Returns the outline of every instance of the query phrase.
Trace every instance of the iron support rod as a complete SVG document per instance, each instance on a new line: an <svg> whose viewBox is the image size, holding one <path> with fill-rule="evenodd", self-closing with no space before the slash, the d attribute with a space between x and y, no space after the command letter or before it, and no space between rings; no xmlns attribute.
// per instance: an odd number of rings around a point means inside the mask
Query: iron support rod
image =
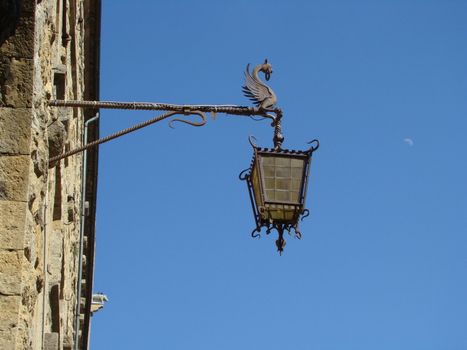
<svg viewBox="0 0 467 350"><path fill-rule="evenodd" d="M205 112L213 113L213 118L216 113L221 113L251 117L258 116L272 120L272 125L274 129L274 136L273 140L275 149L280 149L284 138L281 132L281 126L282 110L276 107L269 109L258 107L252 107L232 105L182 105L155 103L139 102L90 101L61 100L49 100L48 105L52 107L84 108L103 109L145 110L158 110L167 111L162 115L154 118L129 128L92 142L54 157L49 160L49 166L55 166L56 162L62 159L109 141L129 133L160 121L176 114L191 115L197 115L201 117L202 121L198 123L175 118L171 123L175 121L183 122L195 126L201 126L206 123ZM274 116L268 113L274 113Z"/></svg>
<svg viewBox="0 0 467 350"><path fill-rule="evenodd" d="M88 143L86 142L81 146L69 151L54 157L49 160L49 166L54 166L56 162L62 159L96 146L103 143L107 142L116 138L137 130L152 124L156 123L173 115L178 113L174 112L168 112L147 121L121 131Z"/></svg>
<svg viewBox="0 0 467 350"><path fill-rule="evenodd" d="M266 109L255 107L232 105L181 105L160 103L138 102L126 102L104 101L87 101L65 100L49 100L48 105L54 107L73 107L103 109L145 110L159 110L185 112L190 111L194 111L218 113L223 113L235 115L252 116L261 116L271 118L267 114L268 112L272 112L276 114L282 114L280 108Z"/></svg>

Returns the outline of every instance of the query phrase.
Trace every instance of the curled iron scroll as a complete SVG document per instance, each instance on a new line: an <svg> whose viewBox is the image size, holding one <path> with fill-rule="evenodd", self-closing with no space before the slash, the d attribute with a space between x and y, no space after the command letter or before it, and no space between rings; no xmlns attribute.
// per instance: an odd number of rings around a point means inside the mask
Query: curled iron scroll
<svg viewBox="0 0 467 350"><path fill-rule="evenodd" d="M312 153L318 149L320 145L319 140L315 139L311 141L306 144L313 145L309 148L308 152Z"/></svg>
<svg viewBox="0 0 467 350"><path fill-rule="evenodd" d="M252 231L251 236L251 237L256 238L261 238L260 229L256 228Z"/></svg>
<svg viewBox="0 0 467 350"><path fill-rule="evenodd" d="M239 174L239 178L242 182L243 181L247 180L249 176L249 172L250 168L248 168L244 170Z"/></svg>
<svg viewBox="0 0 467 350"><path fill-rule="evenodd" d="M204 113L200 111L189 111L183 114L188 115L197 115L202 118L200 122L193 122L191 121L178 118L172 119L169 123L169 127L174 129L173 124L175 122L180 122L191 125L192 126L199 127L205 125L207 121L206 117Z"/></svg>
<svg viewBox="0 0 467 350"><path fill-rule="evenodd" d="M295 237L298 239L302 239L302 234L299 228L298 224L294 227L295 231Z"/></svg>
<svg viewBox="0 0 467 350"><path fill-rule="evenodd" d="M258 148L256 144L256 140L257 141L255 137L252 135L251 134L248 138L250 145L254 148Z"/></svg>

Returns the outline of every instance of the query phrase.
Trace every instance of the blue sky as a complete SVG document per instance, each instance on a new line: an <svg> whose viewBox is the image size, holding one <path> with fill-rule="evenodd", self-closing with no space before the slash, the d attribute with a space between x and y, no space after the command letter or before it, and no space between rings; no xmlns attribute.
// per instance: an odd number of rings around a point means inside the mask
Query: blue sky
<svg viewBox="0 0 467 350"><path fill-rule="evenodd" d="M256 122L246 118L221 115L200 129L178 123L173 131L164 121L100 147L95 290L108 294L110 302L92 318L92 349L185 349L440 350L467 349L467 137L467 20L467 2L454 0L318 1L140 1L104 0L102 21L101 100L165 102L183 104L250 104L241 92L246 63L257 64L268 58L275 69L269 83L278 97L278 104L284 111L283 129L286 148L304 149L308 140L318 138L322 145L313 158L307 203L312 213L302 224L303 240L290 239L281 258L275 250L275 237L250 238L254 224L246 187L236 176L250 164L252 150L246 138L253 133L261 146L271 147L272 129L267 122ZM159 112L101 111L101 135L106 135L150 118Z"/></svg>

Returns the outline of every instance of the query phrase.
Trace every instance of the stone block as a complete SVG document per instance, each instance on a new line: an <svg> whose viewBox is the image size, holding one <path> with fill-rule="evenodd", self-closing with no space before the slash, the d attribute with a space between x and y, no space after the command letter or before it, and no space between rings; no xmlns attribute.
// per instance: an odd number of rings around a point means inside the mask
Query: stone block
<svg viewBox="0 0 467 350"><path fill-rule="evenodd" d="M27 202L20 202L0 200L0 249L22 250L24 247L24 235L27 206Z"/></svg>
<svg viewBox="0 0 467 350"><path fill-rule="evenodd" d="M48 246L48 250L49 252L48 257L48 261L49 283L60 283L62 276L62 272L63 246L63 232L60 230L54 230L49 233Z"/></svg>
<svg viewBox="0 0 467 350"><path fill-rule="evenodd" d="M19 310L21 302L21 296L0 296L0 310L3 312L0 312L0 331L8 331L12 329L17 327L18 323L19 314Z"/></svg>
<svg viewBox="0 0 467 350"><path fill-rule="evenodd" d="M14 330L5 330L7 331L0 330L0 349L5 350L15 350L15 334Z"/></svg>
<svg viewBox="0 0 467 350"><path fill-rule="evenodd" d="M52 158L61 154L62 153L65 140L66 136L66 132L64 124L59 120L57 120L49 126L47 131L48 135L49 154L49 158Z"/></svg>
<svg viewBox="0 0 467 350"><path fill-rule="evenodd" d="M19 154L28 155L30 152L30 144L31 130L30 132L32 110L28 108L0 108L0 154Z"/></svg>
<svg viewBox="0 0 467 350"><path fill-rule="evenodd" d="M32 81L33 77L33 60L24 58L19 59L6 57L0 54L0 106L15 107L32 107L33 87Z"/></svg>
<svg viewBox="0 0 467 350"><path fill-rule="evenodd" d="M0 200L27 201L27 193L29 169L29 162L30 160L29 156L21 155L23 156L0 156Z"/></svg>
<svg viewBox="0 0 467 350"><path fill-rule="evenodd" d="M0 251L0 295L21 295L21 281L22 269L21 260L18 254L23 254L15 251Z"/></svg>
<svg viewBox="0 0 467 350"><path fill-rule="evenodd" d="M51 332L53 333L45 333L44 338L44 350L58 350L59 346L59 334L55 332Z"/></svg>
<svg viewBox="0 0 467 350"><path fill-rule="evenodd" d="M25 13L19 19L13 34L8 37L1 45L0 50L0 55L4 56L22 58L28 58L32 59L34 55L34 14L32 13L29 14Z"/></svg>

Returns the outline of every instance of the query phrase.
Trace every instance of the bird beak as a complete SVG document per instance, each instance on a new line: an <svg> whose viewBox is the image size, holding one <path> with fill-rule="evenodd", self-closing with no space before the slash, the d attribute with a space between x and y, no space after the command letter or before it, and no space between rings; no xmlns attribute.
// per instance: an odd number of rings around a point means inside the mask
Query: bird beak
<svg viewBox="0 0 467 350"><path fill-rule="evenodd" d="M269 81L270 77L270 73L266 72L265 75L266 82L267 81Z"/></svg>

